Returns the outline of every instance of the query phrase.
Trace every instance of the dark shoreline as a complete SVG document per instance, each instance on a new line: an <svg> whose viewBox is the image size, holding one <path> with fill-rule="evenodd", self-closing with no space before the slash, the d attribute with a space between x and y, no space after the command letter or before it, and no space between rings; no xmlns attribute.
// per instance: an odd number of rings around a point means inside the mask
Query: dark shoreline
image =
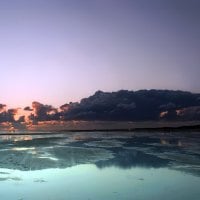
<svg viewBox="0 0 200 200"><path fill-rule="evenodd" d="M28 132L30 131L7 133L0 133L1 137L3 135L9 135L13 136L18 135L49 135L69 133L82 132L134 132L132 131L137 132L175 132L184 131L182 132L189 131L199 131L200 133L200 125L184 125L186 126L168 127L158 127L140 128L125 128L119 129L121 128L113 129L76 129L78 130L74 129L58 130L46 131Z"/></svg>

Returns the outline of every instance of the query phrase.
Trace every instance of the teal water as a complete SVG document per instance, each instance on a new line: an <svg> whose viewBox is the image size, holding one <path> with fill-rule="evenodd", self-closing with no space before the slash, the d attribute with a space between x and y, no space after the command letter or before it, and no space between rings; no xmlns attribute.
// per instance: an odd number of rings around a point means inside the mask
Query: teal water
<svg viewBox="0 0 200 200"><path fill-rule="evenodd" d="M191 175L187 175L181 172L167 169L168 168L154 169L134 168L125 170L114 167L110 167L102 170L97 168L95 165L85 164L63 169L49 169L37 171L30 171L24 172L16 170L10 170L0 169L3 172L8 172L9 174L0 177L6 177L10 179L0 182L0 189L1 199L17 200L18 199L41 200L47 199L48 200L63 200L67 199L86 200L90 199L101 200L108 199L113 200L122 199L126 200L135 199L139 200L154 199L161 199L165 200L169 199L174 200L184 200L186 199L199 200L200 191L199 190L200 182L199 178Z"/></svg>
<svg viewBox="0 0 200 200"><path fill-rule="evenodd" d="M92 200L161 200L200 200L200 175L199 138L198 134L183 135L182 133L174 135L168 134L164 136L156 134L148 135L146 133L138 135L127 133L118 133L114 134L104 133L77 133L68 135L64 134L49 136L16 136L8 137L2 136L0 141L0 198L3 200Z"/></svg>

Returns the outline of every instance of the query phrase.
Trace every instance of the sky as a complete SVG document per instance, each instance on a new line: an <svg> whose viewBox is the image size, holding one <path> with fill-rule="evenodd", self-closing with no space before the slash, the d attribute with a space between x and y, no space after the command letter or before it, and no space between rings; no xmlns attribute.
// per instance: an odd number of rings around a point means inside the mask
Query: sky
<svg viewBox="0 0 200 200"><path fill-rule="evenodd" d="M92 94L97 90L108 91L116 91L122 89L134 90L145 89L164 89L183 90L195 92L200 92L200 55L200 0L194 0L70 0L8 0L0 2L0 86L1 90L0 97L0 102L13 107L31 105L32 100L57 106L73 101L77 101Z"/></svg>

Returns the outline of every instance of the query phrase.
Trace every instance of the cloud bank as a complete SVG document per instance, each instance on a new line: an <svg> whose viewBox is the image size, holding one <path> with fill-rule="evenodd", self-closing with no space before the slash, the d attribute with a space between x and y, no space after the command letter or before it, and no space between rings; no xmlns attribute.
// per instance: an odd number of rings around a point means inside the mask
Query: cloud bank
<svg viewBox="0 0 200 200"><path fill-rule="evenodd" d="M46 105L36 101L32 102L32 107L28 106L23 109L24 115L19 116L19 108L15 109L6 109L6 104L0 104L0 122L8 122L39 121L64 120L99 120L110 121L108 120L117 121L136 121L159 120L200 120L200 94L194 94L189 92L165 90L143 90L135 91L122 90L115 92L108 92L98 91L93 95L87 98L82 99L80 102L72 102L61 105L59 108L55 108L51 105Z"/></svg>

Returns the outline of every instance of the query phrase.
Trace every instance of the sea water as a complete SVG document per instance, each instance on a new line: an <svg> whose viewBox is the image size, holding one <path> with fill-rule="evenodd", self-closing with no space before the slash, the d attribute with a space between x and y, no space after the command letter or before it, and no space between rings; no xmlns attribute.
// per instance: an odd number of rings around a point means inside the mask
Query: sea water
<svg viewBox="0 0 200 200"><path fill-rule="evenodd" d="M199 138L198 133L189 133L185 134L179 133L159 133L142 133L138 134L126 132L120 133L87 133L82 133L46 135L32 136L28 135L18 136L1 136L0 144L1 148L0 153L0 198L3 200L93 200L161 200L186 200L190 199L195 200L200 200L200 177Z"/></svg>

